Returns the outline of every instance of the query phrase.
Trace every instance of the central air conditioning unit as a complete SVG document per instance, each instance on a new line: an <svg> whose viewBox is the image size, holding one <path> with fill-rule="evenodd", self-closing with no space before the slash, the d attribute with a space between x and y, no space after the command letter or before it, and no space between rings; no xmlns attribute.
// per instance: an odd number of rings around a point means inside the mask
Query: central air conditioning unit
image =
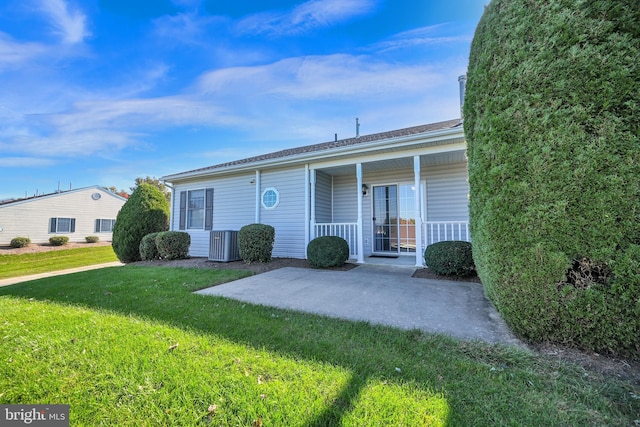
<svg viewBox="0 0 640 427"><path fill-rule="evenodd" d="M227 262L236 261L241 259L239 252L238 241L237 240L238 231L228 230L215 230L210 232L209 261Z"/></svg>

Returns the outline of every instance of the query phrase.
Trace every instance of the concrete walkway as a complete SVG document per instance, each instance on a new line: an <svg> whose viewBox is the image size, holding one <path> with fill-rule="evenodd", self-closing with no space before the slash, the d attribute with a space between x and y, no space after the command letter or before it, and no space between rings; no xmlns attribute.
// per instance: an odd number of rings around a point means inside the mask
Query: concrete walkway
<svg viewBox="0 0 640 427"><path fill-rule="evenodd" d="M0 287L5 286L11 285L28 281L49 277L68 274L83 271L85 271L115 266L120 266L125 265L119 262L110 262L112 263L107 263L87 266L63 270L54 271L45 273L16 277L5 279L0 279Z"/></svg>
<svg viewBox="0 0 640 427"><path fill-rule="evenodd" d="M510 331L492 304L485 298L482 284L472 283L411 278L414 268L365 265L346 271L333 271L297 268L284 268L253 276L196 292L205 295L216 295L256 304L313 313L351 320L364 321L406 329L420 329L428 332L443 333L457 338L507 344L523 345Z"/></svg>

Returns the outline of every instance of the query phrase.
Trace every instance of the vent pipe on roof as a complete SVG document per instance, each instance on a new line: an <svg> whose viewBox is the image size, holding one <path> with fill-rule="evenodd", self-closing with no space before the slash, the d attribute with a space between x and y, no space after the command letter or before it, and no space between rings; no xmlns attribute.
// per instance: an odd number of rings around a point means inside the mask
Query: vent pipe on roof
<svg viewBox="0 0 640 427"><path fill-rule="evenodd" d="M360 135L359 134L360 123L359 122L359 118L356 118L356 138L359 138Z"/></svg>
<svg viewBox="0 0 640 427"><path fill-rule="evenodd" d="M337 142L338 140L337 133L335 133L334 136L334 142Z"/></svg>
<svg viewBox="0 0 640 427"><path fill-rule="evenodd" d="M463 118L463 108L465 95L467 76L466 78L466 74L458 77L459 85L460 108L460 116L462 120Z"/></svg>

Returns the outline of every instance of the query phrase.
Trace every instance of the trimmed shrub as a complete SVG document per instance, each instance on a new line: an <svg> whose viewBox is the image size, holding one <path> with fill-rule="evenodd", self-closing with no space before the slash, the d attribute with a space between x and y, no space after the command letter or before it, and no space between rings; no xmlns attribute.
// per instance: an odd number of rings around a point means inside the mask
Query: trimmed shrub
<svg viewBox="0 0 640 427"><path fill-rule="evenodd" d="M238 245L240 257L248 264L255 261L262 262L267 262L271 261L275 235L275 230L272 226L264 224L249 224L241 228L238 233Z"/></svg>
<svg viewBox="0 0 640 427"><path fill-rule="evenodd" d="M97 243L99 241L99 237L97 236L86 236L85 239L87 243Z"/></svg>
<svg viewBox="0 0 640 427"><path fill-rule="evenodd" d="M148 261L160 259L160 255L156 243L156 238L159 232L155 232L145 235L142 239L139 248L141 260L144 261Z"/></svg>
<svg viewBox="0 0 640 427"><path fill-rule="evenodd" d="M69 237L65 236L51 236L53 237L49 238L49 243L53 246L62 246L67 244L69 240Z"/></svg>
<svg viewBox="0 0 640 427"><path fill-rule="evenodd" d="M188 258L189 248L191 241L190 235L185 232L173 231L159 232L156 237L155 242L160 258L167 260L183 259Z"/></svg>
<svg viewBox="0 0 640 427"><path fill-rule="evenodd" d="M475 267L472 255L472 247L471 243L464 241L443 241L427 246L424 255L425 262L429 269L435 273L440 275L464 277L470 276L476 274Z"/></svg>
<svg viewBox="0 0 640 427"><path fill-rule="evenodd" d="M640 10L636 0L586 2L575 0L556 2L537 0L524 2L493 0L486 8L475 33L470 53L464 109L464 126L468 147L471 227L474 261L486 292L507 322L521 337L535 342L549 341L597 351L630 354L629 331L639 329L637 276L616 270L631 263L632 246L640 243L640 123L637 118L640 110L640 25ZM597 340L597 330L606 330L601 341Z"/></svg>
<svg viewBox="0 0 640 427"><path fill-rule="evenodd" d="M312 267L319 268L326 268L340 266L344 265L349 257L349 249L348 242L343 238L336 236L321 236L310 241L307 247L307 260Z"/></svg>
<svg viewBox="0 0 640 427"><path fill-rule="evenodd" d="M30 238L26 237L16 237L11 240L10 245L13 248L20 248L27 247L31 242Z"/></svg>
<svg viewBox="0 0 640 427"><path fill-rule="evenodd" d="M169 204L159 189L147 183L140 183L120 210L116 218L112 236L112 246L119 260L124 263L140 261L140 244L143 237L150 233L168 230L169 218Z"/></svg>

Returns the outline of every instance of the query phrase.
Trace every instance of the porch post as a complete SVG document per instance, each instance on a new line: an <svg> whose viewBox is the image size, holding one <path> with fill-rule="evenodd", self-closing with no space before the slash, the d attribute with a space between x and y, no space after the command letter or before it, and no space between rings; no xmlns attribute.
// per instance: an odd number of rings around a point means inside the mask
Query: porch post
<svg viewBox="0 0 640 427"><path fill-rule="evenodd" d="M420 176L421 173L420 156L414 156L414 175L415 197L415 204L416 218L415 231L416 253L416 267L423 267L422 238L422 216L421 218L422 210L422 192L420 188L421 181Z"/></svg>
<svg viewBox="0 0 640 427"><path fill-rule="evenodd" d="M356 166L357 188L357 263L364 263L364 259L363 230L363 201L362 186L363 182L362 177L362 164L357 162Z"/></svg>
<svg viewBox="0 0 640 427"><path fill-rule="evenodd" d="M304 178L304 184L305 188L304 195L304 204L305 208L304 210L305 234L304 238L305 246L305 259L306 257L306 249L310 241L310 220L311 222L310 213L310 176L309 165L305 163Z"/></svg>
<svg viewBox="0 0 640 427"><path fill-rule="evenodd" d="M316 213L316 170L311 168L310 173L310 181L311 187L310 185L311 190L310 197L311 202L310 223L310 240L312 240L316 237L315 235Z"/></svg>
<svg viewBox="0 0 640 427"><path fill-rule="evenodd" d="M255 206L255 223L260 223L260 212L261 200L260 202L261 194L261 174L259 170L256 170L255 183L256 187Z"/></svg>

